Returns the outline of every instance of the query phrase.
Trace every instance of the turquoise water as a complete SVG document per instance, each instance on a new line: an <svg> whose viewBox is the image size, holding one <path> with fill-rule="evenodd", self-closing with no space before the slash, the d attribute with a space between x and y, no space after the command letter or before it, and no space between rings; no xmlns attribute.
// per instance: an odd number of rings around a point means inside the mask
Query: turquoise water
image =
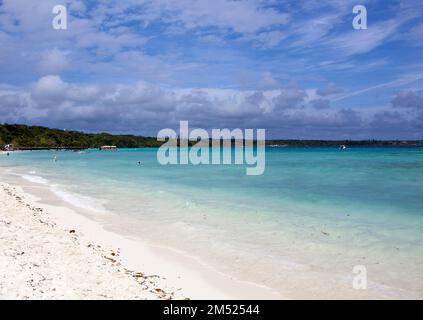
<svg viewBox="0 0 423 320"><path fill-rule="evenodd" d="M62 198L94 212L111 212L120 217L120 227L151 242L175 247L205 260L223 271L236 274L240 277L255 277L258 282L293 293L295 283L287 283L293 272L313 268L324 274L335 274L339 278L349 279L352 267L357 264L364 264L373 271L372 281L390 288L399 289L419 295L423 293L423 194L423 148L350 148L342 151L334 148L267 148L266 153L266 170L262 176L246 176L245 166L233 165L159 165L156 158L157 149L124 149L114 152L91 150L83 153L39 151L16 153L0 159L0 167L10 167L33 182L48 184ZM263 276L264 270L273 277ZM56 155L58 162L51 161Z"/></svg>

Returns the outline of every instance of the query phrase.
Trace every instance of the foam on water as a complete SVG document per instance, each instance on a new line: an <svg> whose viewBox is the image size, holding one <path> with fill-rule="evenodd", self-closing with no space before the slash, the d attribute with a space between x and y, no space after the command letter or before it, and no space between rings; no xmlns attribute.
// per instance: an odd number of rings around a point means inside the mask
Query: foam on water
<svg viewBox="0 0 423 320"><path fill-rule="evenodd" d="M21 175L22 178L30 182L49 186L51 191L62 200L70 204L75 207L82 209L87 210L93 213L99 214L99 213L103 214L108 211L104 208L104 203L96 198L83 195L74 192L66 191L57 184L50 183L49 180L41 176L35 175L37 171L30 171L29 174L25 174Z"/></svg>
<svg viewBox="0 0 423 320"><path fill-rule="evenodd" d="M87 210L93 213L100 214L104 214L108 212L104 207L101 201L92 197L90 197L66 191L60 188L56 185L52 185L50 189L54 194L64 201L70 204L75 207L82 209Z"/></svg>
<svg viewBox="0 0 423 320"><path fill-rule="evenodd" d="M32 175L22 175L21 177L26 180L30 182L35 183L46 185L47 185L49 181L40 176Z"/></svg>

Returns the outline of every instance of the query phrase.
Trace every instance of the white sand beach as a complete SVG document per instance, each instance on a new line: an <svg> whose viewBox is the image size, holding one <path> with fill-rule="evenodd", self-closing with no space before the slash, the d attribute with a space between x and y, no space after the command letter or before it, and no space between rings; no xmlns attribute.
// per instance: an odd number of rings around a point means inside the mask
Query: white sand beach
<svg viewBox="0 0 423 320"><path fill-rule="evenodd" d="M43 189L40 185L34 186L14 178L2 170L0 174L0 267L2 271L0 278L0 299L229 299L233 298L246 299L281 299L280 295L268 288L230 278L204 265L192 258L166 248L152 247L137 239L131 239L106 230L98 223L80 214L58 202L47 188ZM37 189L37 197L27 191ZM43 202L38 198L38 194L43 194ZM51 200L55 205L47 204Z"/></svg>

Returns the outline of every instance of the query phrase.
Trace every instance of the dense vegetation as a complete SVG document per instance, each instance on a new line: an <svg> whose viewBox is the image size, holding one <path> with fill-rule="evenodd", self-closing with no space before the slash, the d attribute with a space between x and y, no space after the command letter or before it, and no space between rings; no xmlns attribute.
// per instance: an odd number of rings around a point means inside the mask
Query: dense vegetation
<svg viewBox="0 0 423 320"><path fill-rule="evenodd" d="M97 148L104 145L114 145L120 148L149 147L157 147L163 144L153 137L146 137L130 135L113 135L105 133L95 134L91 134L75 131L67 131L37 126L31 126L11 124L0 124L0 148L7 144L12 144L17 148L35 148L39 147L50 148L64 147L71 148ZM340 145L355 146L423 146L423 141L388 141L366 140L360 141L340 140L267 140L265 144L275 146L291 146L312 147L319 146L336 147Z"/></svg>
<svg viewBox="0 0 423 320"><path fill-rule="evenodd" d="M59 147L97 148L104 145L115 145L122 148L143 147L152 147L161 145L156 138L150 137L144 137L129 135L113 135L105 133L95 134L90 134L74 131L66 131L58 129L53 129L37 126L15 125L5 124L0 126L0 146L7 144L12 144L17 148L52 147L52 148Z"/></svg>

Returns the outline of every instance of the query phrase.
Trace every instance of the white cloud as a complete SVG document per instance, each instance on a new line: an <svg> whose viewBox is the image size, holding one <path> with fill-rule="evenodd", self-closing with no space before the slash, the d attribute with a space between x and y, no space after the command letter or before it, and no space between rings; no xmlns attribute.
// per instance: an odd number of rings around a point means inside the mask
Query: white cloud
<svg viewBox="0 0 423 320"><path fill-rule="evenodd" d="M40 60L39 68L42 75L56 74L60 74L68 65L68 61L67 60L66 55L63 51L59 50L56 48L52 49L54 50L50 50L45 53L41 61Z"/></svg>
<svg viewBox="0 0 423 320"><path fill-rule="evenodd" d="M37 81L29 88L17 88L0 85L0 104L3 111L0 116L0 122L29 123L91 131L125 132L141 134L154 135L163 127L176 127L180 120L189 120L192 125L208 129L225 127L260 128L267 128L270 135L281 137L301 138L328 138L341 131L344 138L362 138L376 131L379 136L392 133L387 128L382 130L386 124L388 114L394 110L392 107L377 108L373 111L358 109L329 107L329 101L324 99L307 101L307 92L312 92L292 85L270 90L241 90L210 88L196 89L167 89L140 82L134 85L79 85L63 81L59 76L44 76ZM410 108L394 108L399 115L397 120L405 127L397 132L409 132L411 127L416 126L423 113L416 109L414 118L410 116Z"/></svg>
<svg viewBox="0 0 423 320"><path fill-rule="evenodd" d="M218 0L211 1L205 0L182 0L178 1L158 0L154 2L154 6L159 7L163 10L172 14L165 19L174 22L179 22L189 29L193 29L207 27L216 27L220 29L233 31L244 34L255 33L262 29L285 24L288 22L288 14L279 12L274 9L264 6L261 1L248 0L244 1Z"/></svg>
<svg viewBox="0 0 423 320"><path fill-rule="evenodd" d="M54 75L50 75L41 78L34 84L32 90L33 94L37 97L44 98L49 98L62 97L66 94L66 90L68 85L58 76Z"/></svg>
<svg viewBox="0 0 423 320"><path fill-rule="evenodd" d="M364 53L368 52L384 43L384 41L394 34L397 29L401 24L402 21L395 19L371 25L367 30L355 30L329 38L323 44L347 55L351 55Z"/></svg>
<svg viewBox="0 0 423 320"><path fill-rule="evenodd" d="M420 94L416 92L412 91L404 91L400 92L393 98L391 102L394 107L397 108L417 109L423 112L423 96Z"/></svg>

